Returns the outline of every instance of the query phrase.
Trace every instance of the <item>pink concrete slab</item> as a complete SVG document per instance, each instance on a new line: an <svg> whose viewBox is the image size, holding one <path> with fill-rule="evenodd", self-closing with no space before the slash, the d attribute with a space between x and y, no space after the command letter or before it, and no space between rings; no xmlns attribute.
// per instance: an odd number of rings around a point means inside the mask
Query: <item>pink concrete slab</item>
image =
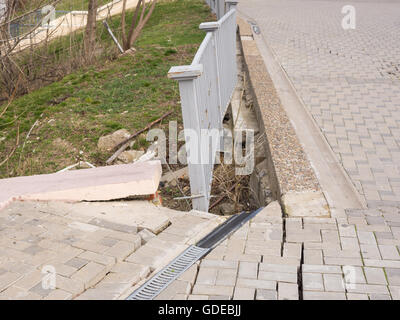
<svg viewBox="0 0 400 320"><path fill-rule="evenodd" d="M0 180L0 209L4 208L7 204L14 200L30 200L45 201L49 200L68 201L84 201L109 200L127 197L137 195L145 195L154 194L158 188L162 170L160 161L156 160L141 163L111 166L69 171L59 173L40 175L19 177Z"/></svg>

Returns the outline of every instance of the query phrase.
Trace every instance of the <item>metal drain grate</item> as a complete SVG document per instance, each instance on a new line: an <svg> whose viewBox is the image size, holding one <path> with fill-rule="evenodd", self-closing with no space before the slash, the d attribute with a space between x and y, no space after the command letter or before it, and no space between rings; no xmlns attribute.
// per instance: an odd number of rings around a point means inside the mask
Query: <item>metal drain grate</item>
<svg viewBox="0 0 400 320"><path fill-rule="evenodd" d="M198 260L206 254L211 248L202 248L192 245L170 263L153 277L132 293L126 300L152 300L161 292L172 282L175 280L189 268Z"/></svg>
<svg viewBox="0 0 400 320"><path fill-rule="evenodd" d="M126 300L152 300L166 288L169 284L175 280L189 268L198 260L200 259L216 246L260 212L264 208L260 208L250 213L244 212L240 214L232 216L222 224L198 242L196 246L192 245L154 276L131 294Z"/></svg>

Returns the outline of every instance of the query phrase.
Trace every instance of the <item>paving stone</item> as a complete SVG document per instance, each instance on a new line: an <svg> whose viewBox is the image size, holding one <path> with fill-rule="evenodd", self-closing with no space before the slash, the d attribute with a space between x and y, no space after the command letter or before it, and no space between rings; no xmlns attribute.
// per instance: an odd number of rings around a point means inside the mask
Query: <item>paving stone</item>
<svg viewBox="0 0 400 320"><path fill-rule="evenodd" d="M353 238L357 237L356 231L354 225L346 224L339 223L338 226L340 237L349 237Z"/></svg>
<svg viewBox="0 0 400 320"><path fill-rule="evenodd" d="M277 291L274 290L258 289L256 291L256 300L277 300Z"/></svg>
<svg viewBox="0 0 400 320"><path fill-rule="evenodd" d="M187 281L188 282L192 285L195 283L198 273L198 266L195 264L194 264L179 277L179 280Z"/></svg>
<svg viewBox="0 0 400 320"><path fill-rule="evenodd" d="M240 278L244 278L257 279L258 271L258 263L256 262L252 262L240 261L239 264L238 277Z"/></svg>
<svg viewBox="0 0 400 320"><path fill-rule="evenodd" d="M304 245L304 249L316 249L320 250L327 249L332 249L341 250L341 246L340 243L327 243L309 242L305 242Z"/></svg>
<svg viewBox="0 0 400 320"><path fill-rule="evenodd" d="M66 291L60 289L56 289L54 290L53 290L43 299L48 300L68 300L72 299L72 294Z"/></svg>
<svg viewBox="0 0 400 320"><path fill-rule="evenodd" d="M289 242L299 243L304 242L321 242L321 235L319 231L313 231L315 230L310 231L306 230L300 230L295 233L289 232L286 237L286 241Z"/></svg>
<svg viewBox="0 0 400 320"><path fill-rule="evenodd" d="M262 280L258 279L257 280L251 279L246 279L238 278L237 281L236 286L250 288L262 289L271 290L276 290L277 286L277 282L275 281Z"/></svg>
<svg viewBox="0 0 400 320"><path fill-rule="evenodd" d="M322 250L312 249L305 249L304 252L304 263L307 264L318 265L322 265L323 263L323 259Z"/></svg>
<svg viewBox="0 0 400 320"><path fill-rule="evenodd" d="M143 245L148 242L148 241L156 236L155 234L150 231L146 229L142 229L138 234L140 236L141 240L141 244Z"/></svg>
<svg viewBox="0 0 400 320"><path fill-rule="evenodd" d="M328 243L340 243L339 235L338 231L334 230L321 230L322 240L323 242Z"/></svg>
<svg viewBox="0 0 400 320"><path fill-rule="evenodd" d="M346 300L346 296L345 293L335 292L319 292L307 291L303 291L303 299L306 300Z"/></svg>
<svg viewBox="0 0 400 320"><path fill-rule="evenodd" d="M231 300L231 296L223 295L210 295L209 298L209 300L214 300L218 301L223 300Z"/></svg>
<svg viewBox="0 0 400 320"><path fill-rule="evenodd" d="M303 264L302 267L302 272L305 273L333 273L342 274L342 271L340 266L326 265L309 265Z"/></svg>
<svg viewBox="0 0 400 320"><path fill-rule="evenodd" d="M259 279L261 280L276 281L284 282L297 283L297 273L293 273L273 272L259 271L258 278Z"/></svg>
<svg viewBox="0 0 400 320"><path fill-rule="evenodd" d="M101 280L101 279L105 277L107 270L105 266L94 262L89 262L89 263L79 270L74 274L71 277L71 279L79 281L83 283L86 289L91 287Z"/></svg>
<svg viewBox="0 0 400 320"><path fill-rule="evenodd" d="M49 295L54 289L47 289L43 288L43 284L41 282L39 283L30 289L28 290L31 292L41 296L41 297L45 297Z"/></svg>
<svg viewBox="0 0 400 320"><path fill-rule="evenodd" d="M360 245L357 238L342 237L340 238L342 249L345 250L351 250L360 251Z"/></svg>
<svg viewBox="0 0 400 320"><path fill-rule="evenodd" d="M203 259L201 263L201 267L212 268L218 268L237 269L238 267L238 262L236 261L231 261L215 260Z"/></svg>
<svg viewBox="0 0 400 320"><path fill-rule="evenodd" d="M377 245L360 245L362 255L363 259L381 259L381 255L379 249Z"/></svg>
<svg viewBox="0 0 400 320"><path fill-rule="evenodd" d="M72 298L76 297L78 295L83 292L85 288L83 282L69 278L64 277L57 274L56 279L56 288L59 289L66 291L72 294Z"/></svg>
<svg viewBox="0 0 400 320"><path fill-rule="evenodd" d="M344 265L362 266L363 264L361 258L343 258L329 257L325 257L324 260L325 264L328 265L339 265L346 266Z"/></svg>
<svg viewBox="0 0 400 320"><path fill-rule="evenodd" d="M96 289L92 288L87 290L74 299L79 300L115 300L118 296L118 294L111 291L100 289Z"/></svg>
<svg viewBox="0 0 400 320"><path fill-rule="evenodd" d="M324 274L323 277L324 281L325 291L332 292L345 292L345 288L344 281L341 275L335 274Z"/></svg>
<svg viewBox="0 0 400 320"><path fill-rule="evenodd" d="M368 259L364 259L364 262L365 266L374 267L394 268L400 268L400 261L390 260L380 260Z"/></svg>
<svg viewBox="0 0 400 320"><path fill-rule="evenodd" d="M248 254L258 254L270 256L280 256L281 254L281 249L278 247L273 248L269 247L268 248L268 244L265 244L265 246L256 245L250 245L249 242L248 242L245 249L245 253Z"/></svg>
<svg viewBox="0 0 400 320"><path fill-rule="evenodd" d="M226 286L206 285L198 284L196 283L193 288L192 292L193 294L206 295L211 296L209 295L214 295L233 296L233 291L234 287L232 286Z"/></svg>
<svg viewBox="0 0 400 320"><path fill-rule="evenodd" d="M139 247L134 244L135 243L131 243L124 241L118 241L115 245L105 251L104 254L115 258L119 261L122 261L131 254Z"/></svg>
<svg viewBox="0 0 400 320"><path fill-rule="evenodd" d="M100 240L99 243L100 244L105 246L110 247L114 246L118 241L118 240L111 238L104 238Z"/></svg>
<svg viewBox="0 0 400 320"><path fill-rule="evenodd" d="M393 300L400 300L400 286L394 286L390 285L389 288L391 295Z"/></svg>
<svg viewBox="0 0 400 320"><path fill-rule="evenodd" d="M278 299L281 300L299 300L299 296L298 285L296 284L286 283L282 282L278 282Z"/></svg>
<svg viewBox="0 0 400 320"><path fill-rule="evenodd" d="M192 295L194 294L188 296L188 300L209 300L209 296L207 295Z"/></svg>
<svg viewBox="0 0 400 320"><path fill-rule="evenodd" d="M324 257L329 257L348 258L359 258L361 257L359 252L358 251L350 250L338 250L324 249L323 252Z"/></svg>
<svg viewBox="0 0 400 320"><path fill-rule="evenodd" d="M41 296L37 294L32 292L26 291L20 288L12 286L10 286L5 290L0 293L0 300L39 300L43 298Z"/></svg>
<svg viewBox="0 0 400 320"><path fill-rule="evenodd" d="M275 256L263 256L263 263L277 265L290 265L299 267L300 265L300 259L294 258L283 257Z"/></svg>
<svg viewBox="0 0 400 320"><path fill-rule="evenodd" d="M116 262L116 258L109 256L104 255L89 251L85 251L85 252L79 255L78 258L84 259L86 260L95 262L106 266L109 268L113 266Z"/></svg>
<svg viewBox="0 0 400 320"><path fill-rule="evenodd" d="M284 273L288 273L297 274L298 270L298 268L297 266L289 265L281 265L265 263L260 263L259 266L259 271L276 272Z"/></svg>
<svg viewBox="0 0 400 320"><path fill-rule="evenodd" d="M88 262L89 264L89 260L84 259L76 257L73 258L65 263L65 265L72 267L76 269L79 269L86 265Z"/></svg>
<svg viewBox="0 0 400 320"><path fill-rule="evenodd" d="M388 294L370 294L369 296L370 300L392 300L391 296Z"/></svg>
<svg viewBox="0 0 400 320"><path fill-rule="evenodd" d="M283 257L287 257L300 259L302 254L302 245L299 243L284 243Z"/></svg>
<svg viewBox="0 0 400 320"><path fill-rule="evenodd" d="M369 284L379 284L386 285L387 283L385 274L383 268L376 268L364 267L364 270L368 285Z"/></svg>
<svg viewBox="0 0 400 320"><path fill-rule="evenodd" d="M369 298L367 294L351 293L347 293L347 300L369 300Z"/></svg>
<svg viewBox="0 0 400 320"><path fill-rule="evenodd" d="M14 279L13 278L17 280L16 282L15 280L14 286L24 289L27 291L39 283L41 283L44 275L43 275L41 271L37 270L25 274L24 276L14 274L14 277L11 277L10 280ZM2 283L1 281L2 277L6 275L7 273L0 276L0 284ZM0 286L0 291L1 289L1 284ZM7 282L4 283L7 284Z"/></svg>
<svg viewBox="0 0 400 320"><path fill-rule="evenodd" d="M363 293L370 294L374 293L379 294L388 294L388 290L386 286L382 285L364 284L353 284L349 286L346 283L346 289L348 293Z"/></svg>
<svg viewBox="0 0 400 320"><path fill-rule="evenodd" d="M237 274L236 270L234 269L219 269L218 272L216 280L216 285L227 286L234 286L236 282Z"/></svg>
<svg viewBox="0 0 400 320"><path fill-rule="evenodd" d="M258 254L240 254L232 253L228 252L228 253L224 255L223 259L227 261L238 261L257 262L261 262L262 259L262 255Z"/></svg>
<svg viewBox="0 0 400 320"><path fill-rule="evenodd" d="M364 284L366 283L366 281L362 267L356 266L342 266L344 278L345 283L349 285L357 283Z"/></svg>
<svg viewBox="0 0 400 320"><path fill-rule="evenodd" d="M172 300L176 295L177 294L181 294L188 295L190 292L192 287L190 283L186 281L179 280L175 280L164 290L154 299L157 300Z"/></svg>
<svg viewBox="0 0 400 320"><path fill-rule="evenodd" d="M318 273L303 273L302 276L302 280L303 290L318 291L324 291L324 287L322 274Z"/></svg>
<svg viewBox="0 0 400 320"><path fill-rule="evenodd" d="M380 253L381 253L382 259L393 260L400 260L400 257L399 252L396 246L386 245L378 245Z"/></svg>
<svg viewBox="0 0 400 320"><path fill-rule="evenodd" d="M72 245L73 247L89 251L92 251L98 253L103 253L108 249L110 249L106 246L102 245L88 241L81 240L79 241L73 242Z"/></svg>
<svg viewBox="0 0 400 320"><path fill-rule="evenodd" d="M197 278L196 283L200 284L209 285L215 285L218 272L218 269L216 268L208 268L201 266L199 270Z"/></svg>
<svg viewBox="0 0 400 320"><path fill-rule="evenodd" d="M255 292L256 292L255 288L251 288L241 287L236 286L234 292L233 300L254 300L255 298Z"/></svg>
<svg viewBox="0 0 400 320"><path fill-rule="evenodd" d="M400 285L400 269L394 268L385 268L387 279L390 285Z"/></svg>
<svg viewBox="0 0 400 320"><path fill-rule="evenodd" d="M375 237L373 232L363 231L357 231L357 233L360 244L375 245L377 244Z"/></svg>

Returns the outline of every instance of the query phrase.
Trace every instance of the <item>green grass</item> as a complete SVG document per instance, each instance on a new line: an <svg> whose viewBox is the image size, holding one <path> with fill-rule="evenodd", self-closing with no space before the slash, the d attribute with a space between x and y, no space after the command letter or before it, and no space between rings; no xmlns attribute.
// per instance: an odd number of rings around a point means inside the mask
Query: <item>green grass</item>
<svg viewBox="0 0 400 320"><path fill-rule="evenodd" d="M84 10L87 11L88 9L88 0L63 0L61 1L56 6L56 10L60 10L73 11L71 10L80 11ZM111 2L111 0L97 0L98 6L99 7L107 3Z"/></svg>
<svg viewBox="0 0 400 320"><path fill-rule="evenodd" d="M56 10L62 10L69 11L76 10L74 11L88 10L88 0L60 0L55 6ZM23 14L24 12L28 12L39 7L43 7L45 5L54 3L54 0L49 0L45 1L39 0L30 0L25 2L25 7L19 9L17 14ZM111 2L111 0L97 0L98 5L99 7L107 3Z"/></svg>
<svg viewBox="0 0 400 320"><path fill-rule="evenodd" d="M177 83L167 78L167 72L171 66L190 63L199 45L204 37L204 33L198 29L199 23L213 19L202 0L177 0L158 3L153 15L135 46L137 50L135 56L123 56L113 61L105 60L95 66L85 68L66 76L59 81L16 99L8 108L5 114L0 119L0 164L15 146L19 126L19 146L10 160L0 168L0 177L46 173L54 172L80 160L84 160L101 166L110 154L98 153L97 142L100 136L124 127L132 132L145 126L170 110L175 111L167 120L177 119L181 123L180 99ZM22 151L26 136L36 119L40 123L34 128ZM101 33L100 41L112 44L107 34ZM119 16L111 22L115 27L119 25ZM5 106L0 107L0 114Z"/></svg>

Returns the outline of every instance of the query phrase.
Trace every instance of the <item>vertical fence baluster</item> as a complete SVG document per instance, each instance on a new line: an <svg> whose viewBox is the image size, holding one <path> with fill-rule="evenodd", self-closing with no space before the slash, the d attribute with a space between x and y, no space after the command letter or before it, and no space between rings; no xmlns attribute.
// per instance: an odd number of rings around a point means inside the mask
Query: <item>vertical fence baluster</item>
<svg viewBox="0 0 400 320"><path fill-rule="evenodd" d="M208 211L211 188L213 168L217 149L211 141L211 149L208 140L204 140L203 131L207 134L214 130L220 133L223 127L223 119L237 80L236 53L236 9L237 0L205 0L220 20L214 22L202 23L199 28L208 32L190 66L172 67L168 74L169 78L178 80L181 99L181 104L185 133L186 146L190 149L187 156L193 207L194 210ZM211 151L211 159L202 157ZM187 133L188 128L191 132Z"/></svg>

